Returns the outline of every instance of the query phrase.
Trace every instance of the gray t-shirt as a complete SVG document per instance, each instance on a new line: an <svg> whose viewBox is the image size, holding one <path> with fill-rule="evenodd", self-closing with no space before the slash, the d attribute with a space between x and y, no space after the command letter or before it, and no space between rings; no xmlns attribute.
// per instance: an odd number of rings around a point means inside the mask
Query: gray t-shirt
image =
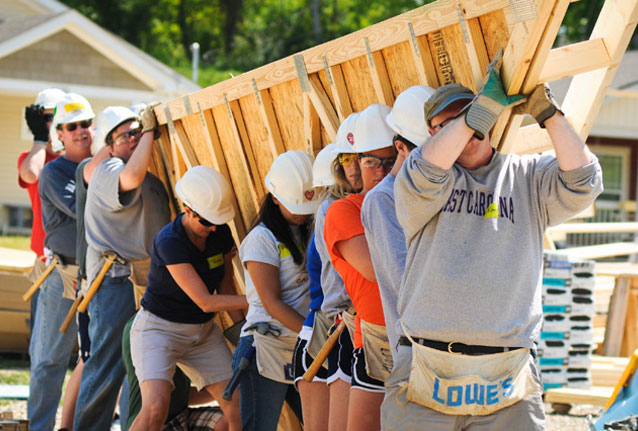
<svg viewBox="0 0 638 431"><path fill-rule="evenodd" d="M351 301L345 290L344 282L333 266L327 248L324 236L324 226L326 213L330 205L338 199L330 194L319 206L315 216L315 246L319 254L322 263L321 274L321 285L324 297L321 307L321 310L330 318L342 311L347 309L351 305Z"/></svg>
<svg viewBox="0 0 638 431"><path fill-rule="evenodd" d="M265 225L260 223L248 233L242 242L239 249L239 257L245 269L246 262L252 261L265 263L279 268L279 277L281 292L281 300L301 315L305 317L308 312L308 305L310 301L309 288L309 279L306 267L304 263L297 265L287 247L276 239L274 235ZM254 323L265 322L281 329L281 335L297 335L270 315L263 305L248 271L245 271L246 295L249 306L244 329ZM299 239L299 227L291 226L295 235ZM242 327L242 336L246 335Z"/></svg>
<svg viewBox="0 0 638 431"><path fill-rule="evenodd" d="M123 193L119 191L119 175L126 165L121 159L112 157L102 161L94 171L89 184L85 212L86 238L89 246L87 253L87 278L90 283L96 276L103 264L102 253L111 251L116 253L125 260L130 261L148 258L151 252L154 237L170 220L168 197L162 182L151 173L147 173L141 186L133 190ZM131 275L129 266L115 263L108 274L113 277Z"/></svg>
<svg viewBox="0 0 638 431"><path fill-rule="evenodd" d="M62 155L44 166L40 175L38 189L41 200L43 226L46 234L44 242L46 248L57 254L72 258L76 258L76 217L75 174L78 163L71 161Z"/></svg>
<svg viewBox="0 0 638 431"><path fill-rule="evenodd" d="M404 270L407 251L403 231L398 221L395 210L394 193L395 177L389 173L382 181L366 194L362 205L361 218L381 297L385 320L387 333L393 357L396 354L400 331L398 325L397 299L401 280Z"/></svg>
<svg viewBox="0 0 638 431"><path fill-rule="evenodd" d="M556 158L549 156L520 156L495 153L488 164L473 170L467 170L456 164L448 171L422 160L421 151L412 151L395 180L396 213L406 237L408 253L397 304L398 314L410 335L427 339L476 345L532 347L540 331L542 320L541 297L543 234L547 227L561 223L589 206L602 190L602 173L597 158L584 167L565 172L560 170Z"/></svg>

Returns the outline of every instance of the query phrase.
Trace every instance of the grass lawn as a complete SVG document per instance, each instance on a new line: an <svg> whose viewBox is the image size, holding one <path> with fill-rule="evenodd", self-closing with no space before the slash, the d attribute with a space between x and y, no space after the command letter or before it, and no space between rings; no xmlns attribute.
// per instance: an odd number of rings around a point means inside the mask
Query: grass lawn
<svg viewBox="0 0 638 431"><path fill-rule="evenodd" d="M30 237L28 236L8 235L10 236L0 236L0 247L4 247L6 248L23 250L27 251L30 250Z"/></svg>
<svg viewBox="0 0 638 431"><path fill-rule="evenodd" d="M29 370L29 362L9 359L0 359L0 384L11 385L28 385L30 373Z"/></svg>

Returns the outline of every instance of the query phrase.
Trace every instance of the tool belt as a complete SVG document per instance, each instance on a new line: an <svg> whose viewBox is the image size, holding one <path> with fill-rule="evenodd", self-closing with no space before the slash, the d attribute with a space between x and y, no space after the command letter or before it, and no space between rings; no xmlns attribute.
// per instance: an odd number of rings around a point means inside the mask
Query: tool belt
<svg viewBox="0 0 638 431"><path fill-rule="evenodd" d="M79 267L76 263L76 259L53 253L53 257L58 263L56 268L61 278L64 288L63 293L63 297L67 299L74 300L76 296L76 283Z"/></svg>
<svg viewBox="0 0 638 431"><path fill-rule="evenodd" d="M346 326L352 340L354 340L354 334L356 329L355 316L355 312L353 307L349 307L348 310L343 310L340 315L341 319L345 322Z"/></svg>
<svg viewBox="0 0 638 431"><path fill-rule="evenodd" d="M28 280L33 284L40 276L43 273L47 266L44 260L40 257L36 257L33 266L30 271L26 276ZM39 286L42 288L42 285Z"/></svg>
<svg viewBox="0 0 638 431"><path fill-rule="evenodd" d="M141 306L141 300L144 295L148 281L148 276L150 268L150 256L149 258L132 261L129 262L131 270L131 274L129 278L133 284L134 290L135 305L137 311Z"/></svg>
<svg viewBox="0 0 638 431"><path fill-rule="evenodd" d="M442 351L446 351L450 353L458 353L468 355L480 355L500 353L518 349L522 347L499 347L475 345L468 345L461 343L452 342L450 343L414 337L411 337L412 343L408 337L402 336L399 339L399 345L406 346L411 346L413 342L420 345Z"/></svg>
<svg viewBox="0 0 638 431"><path fill-rule="evenodd" d="M497 353L476 355L465 355L458 353L451 353L455 343L448 343L449 349L441 350L420 344L408 335L406 338L412 343L412 363L408 382L401 385L406 392L407 400L449 415L471 415L475 416L488 415L516 403L532 393L543 389L532 371L530 349L522 348Z"/></svg>
<svg viewBox="0 0 638 431"><path fill-rule="evenodd" d="M314 314L314 319L312 331L310 338L306 346L306 350L313 359L316 358L319 352L327 340L329 335L329 331L333 323L332 321L324 312L317 310ZM327 369L329 364L325 360L322 366Z"/></svg>
<svg viewBox="0 0 638 431"><path fill-rule="evenodd" d="M282 336L278 335L280 329L271 327L271 330L266 332L259 329L251 330L251 327L257 325L252 325L245 330L254 336L254 344L256 351L256 360L257 368L261 376L268 378L281 383L292 384L294 380L293 366L292 362L297 339L297 335L290 335Z"/></svg>
<svg viewBox="0 0 638 431"><path fill-rule="evenodd" d="M393 360L390 346L387 335L387 331L385 326L373 324L360 319L363 347L365 354L365 359L366 373L372 378L384 382L387 380L393 367Z"/></svg>

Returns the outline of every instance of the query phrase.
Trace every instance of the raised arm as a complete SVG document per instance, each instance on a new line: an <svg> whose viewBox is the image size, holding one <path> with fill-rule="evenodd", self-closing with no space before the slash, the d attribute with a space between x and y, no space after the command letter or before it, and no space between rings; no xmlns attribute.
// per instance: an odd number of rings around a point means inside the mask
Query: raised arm
<svg viewBox="0 0 638 431"><path fill-rule="evenodd" d="M303 328L304 317L287 304L281 298L281 286L279 276L279 268L273 265L257 261L246 261L244 263L256 289L258 295L267 312L286 327L294 332L298 332Z"/></svg>

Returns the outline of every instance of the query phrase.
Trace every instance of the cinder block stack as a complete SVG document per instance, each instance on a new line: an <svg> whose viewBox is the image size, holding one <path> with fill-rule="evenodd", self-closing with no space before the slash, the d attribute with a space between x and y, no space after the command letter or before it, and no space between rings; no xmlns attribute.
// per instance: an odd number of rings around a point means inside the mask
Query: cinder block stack
<svg viewBox="0 0 638 431"><path fill-rule="evenodd" d="M541 372L545 389L561 387L586 388L591 387L591 354L595 350L593 328L594 307L595 261L569 260L567 256L558 252L545 252L543 262L543 325L540 338L537 342Z"/></svg>

